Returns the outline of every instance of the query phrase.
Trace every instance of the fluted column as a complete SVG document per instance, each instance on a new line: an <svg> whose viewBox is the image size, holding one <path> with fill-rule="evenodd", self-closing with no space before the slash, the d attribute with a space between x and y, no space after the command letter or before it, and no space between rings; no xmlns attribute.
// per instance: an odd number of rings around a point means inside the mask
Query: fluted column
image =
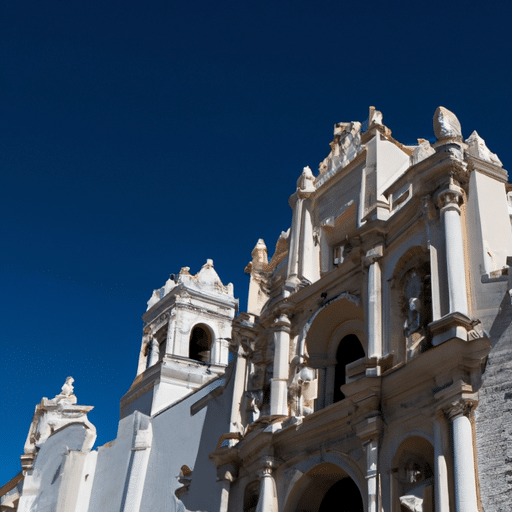
<svg viewBox="0 0 512 512"><path fill-rule="evenodd" d="M287 385L289 374L289 359L290 329L291 325L287 314L281 313L275 321L274 324L275 329L274 334L274 354L273 377L271 383L271 401L270 414L288 416L287 395Z"/></svg>
<svg viewBox="0 0 512 512"><path fill-rule="evenodd" d="M383 255L383 244L379 243L367 252L365 258L364 263L367 268L367 337L368 341L367 358L377 360L382 357L382 285L381 272L379 260ZM378 375L379 371L377 366L376 369L372 369L374 374Z"/></svg>
<svg viewBox="0 0 512 512"><path fill-rule="evenodd" d="M477 502L474 453L473 446L472 426L469 418L474 402L463 399L453 402L450 408L446 411L452 425L453 452L454 462L454 479L456 512L478 512Z"/></svg>
<svg viewBox="0 0 512 512"><path fill-rule="evenodd" d="M448 187L440 192L437 197L439 207L441 211L441 215L445 236L445 251L448 288L448 301L449 313L459 312L467 316L468 314L466 284L465 265L462 230L459 205L463 202L463 195L461 190L451 178Z"/></svg>
<svg viewBox="0 0 512 512"><path fill-rule="evenodd" d="M434 420L434 462L435 478L434 482L435 486L435 508L436 512L450 512L449 503L449 495L448 474L447 463L446 459L449 453L448 427L446 419L442 411L438 411L436 418Z"/></svg>

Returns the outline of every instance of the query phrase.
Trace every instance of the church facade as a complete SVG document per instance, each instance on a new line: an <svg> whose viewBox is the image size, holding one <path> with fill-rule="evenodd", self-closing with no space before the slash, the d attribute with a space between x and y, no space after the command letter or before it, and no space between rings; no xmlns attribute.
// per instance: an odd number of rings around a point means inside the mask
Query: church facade
<svg viewBox="0 0 512 512"><path fill-rule="evenodd" d="M330 152L315 174L305 167L289 200L293 216L289 230L280 235L271 258L262 239L258 240L245 270L250 278L247 312L239 312L232 285L223 285L210 260L194 276L186 266L152 294L147 306L135 380L122 399L117 439L93 451L96 430L86 417L92 406L79 406L69 377L58 395L37 405L21 460L22 472L0 489L0 510L24 512L153 512L157 511L286 512L366 511L371 512L504 512L512 509L512 210L507 172L476 131L464 141L457 116L440 106L434 114L434 143L419 138L417 146L406 146L395 140L378 111L371 107L366 131L359 122L336 123Z"/></svg>

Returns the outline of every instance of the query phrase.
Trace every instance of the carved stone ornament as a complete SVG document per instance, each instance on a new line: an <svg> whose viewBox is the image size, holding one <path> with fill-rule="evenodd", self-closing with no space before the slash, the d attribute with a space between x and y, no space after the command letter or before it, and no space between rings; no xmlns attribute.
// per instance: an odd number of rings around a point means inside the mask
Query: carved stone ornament
<svg viewBox="0 0 512 512"><path fill-rule="evenodd" d="M449 110L441 106L436 109L433 120L434 133L437 139L449 138L462 139L461 125L455 114Z"/></svg>
<svg viewBox="0 0 512 512"><path fill-rule="evenodd" d="M423 499L417 497L413 495L407 495L399 497L402 510L406 510L410 512L423 512Z"/></svg>
<svg viewBox="0 0 512 512"><path fill-rule="evenodd" d="M319 167L320 176L316 179L316 188L320 187L323 183L336 173L338 169L342 168L355 158L363 148L361 144L361 122L349 122L347 123L337 123L334 128L334 136L333 140L330 144L331 150L330 154L322 161Z"/></svg>
<svg viewBox="0 0 512 512"><path fill-rule="evenodd" d="M297 191L301 197L307 197L316 190L315 183L315 178L309 166L303 167L303 171L297 182Z"/></svg>
<svg viewBox="0 0 512 512"><path fill-rule="evenodd" d="M459 416L464 415L469 415L476 406L476 401L460 398L455 400L447 407L443 408L444 411L447 417L452 420Z"/></svg>
<svg viewBox="0 0 512 512"><path fill-rule="evenodd" d="M411 158L411 164L414 165L424 160L434 154L435 154L435 149L431 145L429 141L425 139L418 139L418 146L414 150L413 154Z"/></svg>
<svg viewBox="0 0 512 512"><path fill-rule="evenodd" d="M467 146L468 144L467 152L471 155L498 166L502 168L502 163L495 153L493 153L489 150L484 141L478 134L475 129L466 141Z"/></svg>

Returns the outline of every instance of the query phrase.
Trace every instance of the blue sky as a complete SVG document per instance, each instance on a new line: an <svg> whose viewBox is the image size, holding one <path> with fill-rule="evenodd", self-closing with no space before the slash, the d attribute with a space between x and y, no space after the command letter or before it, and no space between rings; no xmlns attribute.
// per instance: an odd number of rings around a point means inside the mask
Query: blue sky
<svg viewBox="0 0 512 512"><path fill-rule="evenodd" d="M334 122L367 119L370 104L383 112L385 123L401 143L414 143L418 137L433 138L432 115L439 104L457 113L466 138L475 128L508 169L512 162L512 146L509 141L510 95L512 88L510 18L512 9L507 3L485 5L468 2L274 2L87 0L46 1L4 0L0 4L0 145L2 240L0 255L2 375L0 437L0 486L20 470L19 460L35 406L43 396L53 398L69 374L75 378L75 392L80 404L96 406L88 417L97 428L99 445L116 437L119 401L135 377L144 310L151 293L184 265L195 273L209 257L224 283L233 282L241 308L245 310L248 280L243 271L258 238L264 238L271 253L280 232L288 228L292 214L287 201L305 164L315 171L329 150Z"/></svg>

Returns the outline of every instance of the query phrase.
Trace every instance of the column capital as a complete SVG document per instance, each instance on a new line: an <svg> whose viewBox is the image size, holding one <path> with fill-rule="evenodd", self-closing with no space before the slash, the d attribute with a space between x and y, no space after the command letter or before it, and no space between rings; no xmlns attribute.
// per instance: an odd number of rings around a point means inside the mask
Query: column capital
<svg viewBox="0 0 512 512"><path fill-rule="evenodd" d="M257 471L257 474L260 479L267 476L271 476L272 472L280 465L282 461L274 457L268 455L264 456L260 459L260 466Z"/></svg>
<svg viewBox="0 0 512 512"><path fill-rule="evenodd" d="M278 329L279 330L284 330L289 332L291 327L291 323L289 317L288 312L284 310L281 310L277 316L275 318L273 323L273 327Z"/></svg>
<svg viewBox="0 0 512 512"><path fill-rule="evenodd" d="M363 266L368 267L383 257L384 253L384 242L380 242L371 248L367 250L363 259Z"/></svg>
<svg viewBox="0 0 512 512"><path fill-rule="evenodd" d="M441 211L451 210L449 209L455 210L460 213L459 207L463 202L463 192L461 188L457 185L451 176L448 184L436 194L436 200L437 204Z"/></svg>
<svg viewBox="0 0 512 512"><path fill-rule="evenodd" d="M468 398L464 398L462 397L452 401L449 405L442 408L445 415L452 421L456 418L460 416L468 416L478 403L476 399Z"/></svg>

